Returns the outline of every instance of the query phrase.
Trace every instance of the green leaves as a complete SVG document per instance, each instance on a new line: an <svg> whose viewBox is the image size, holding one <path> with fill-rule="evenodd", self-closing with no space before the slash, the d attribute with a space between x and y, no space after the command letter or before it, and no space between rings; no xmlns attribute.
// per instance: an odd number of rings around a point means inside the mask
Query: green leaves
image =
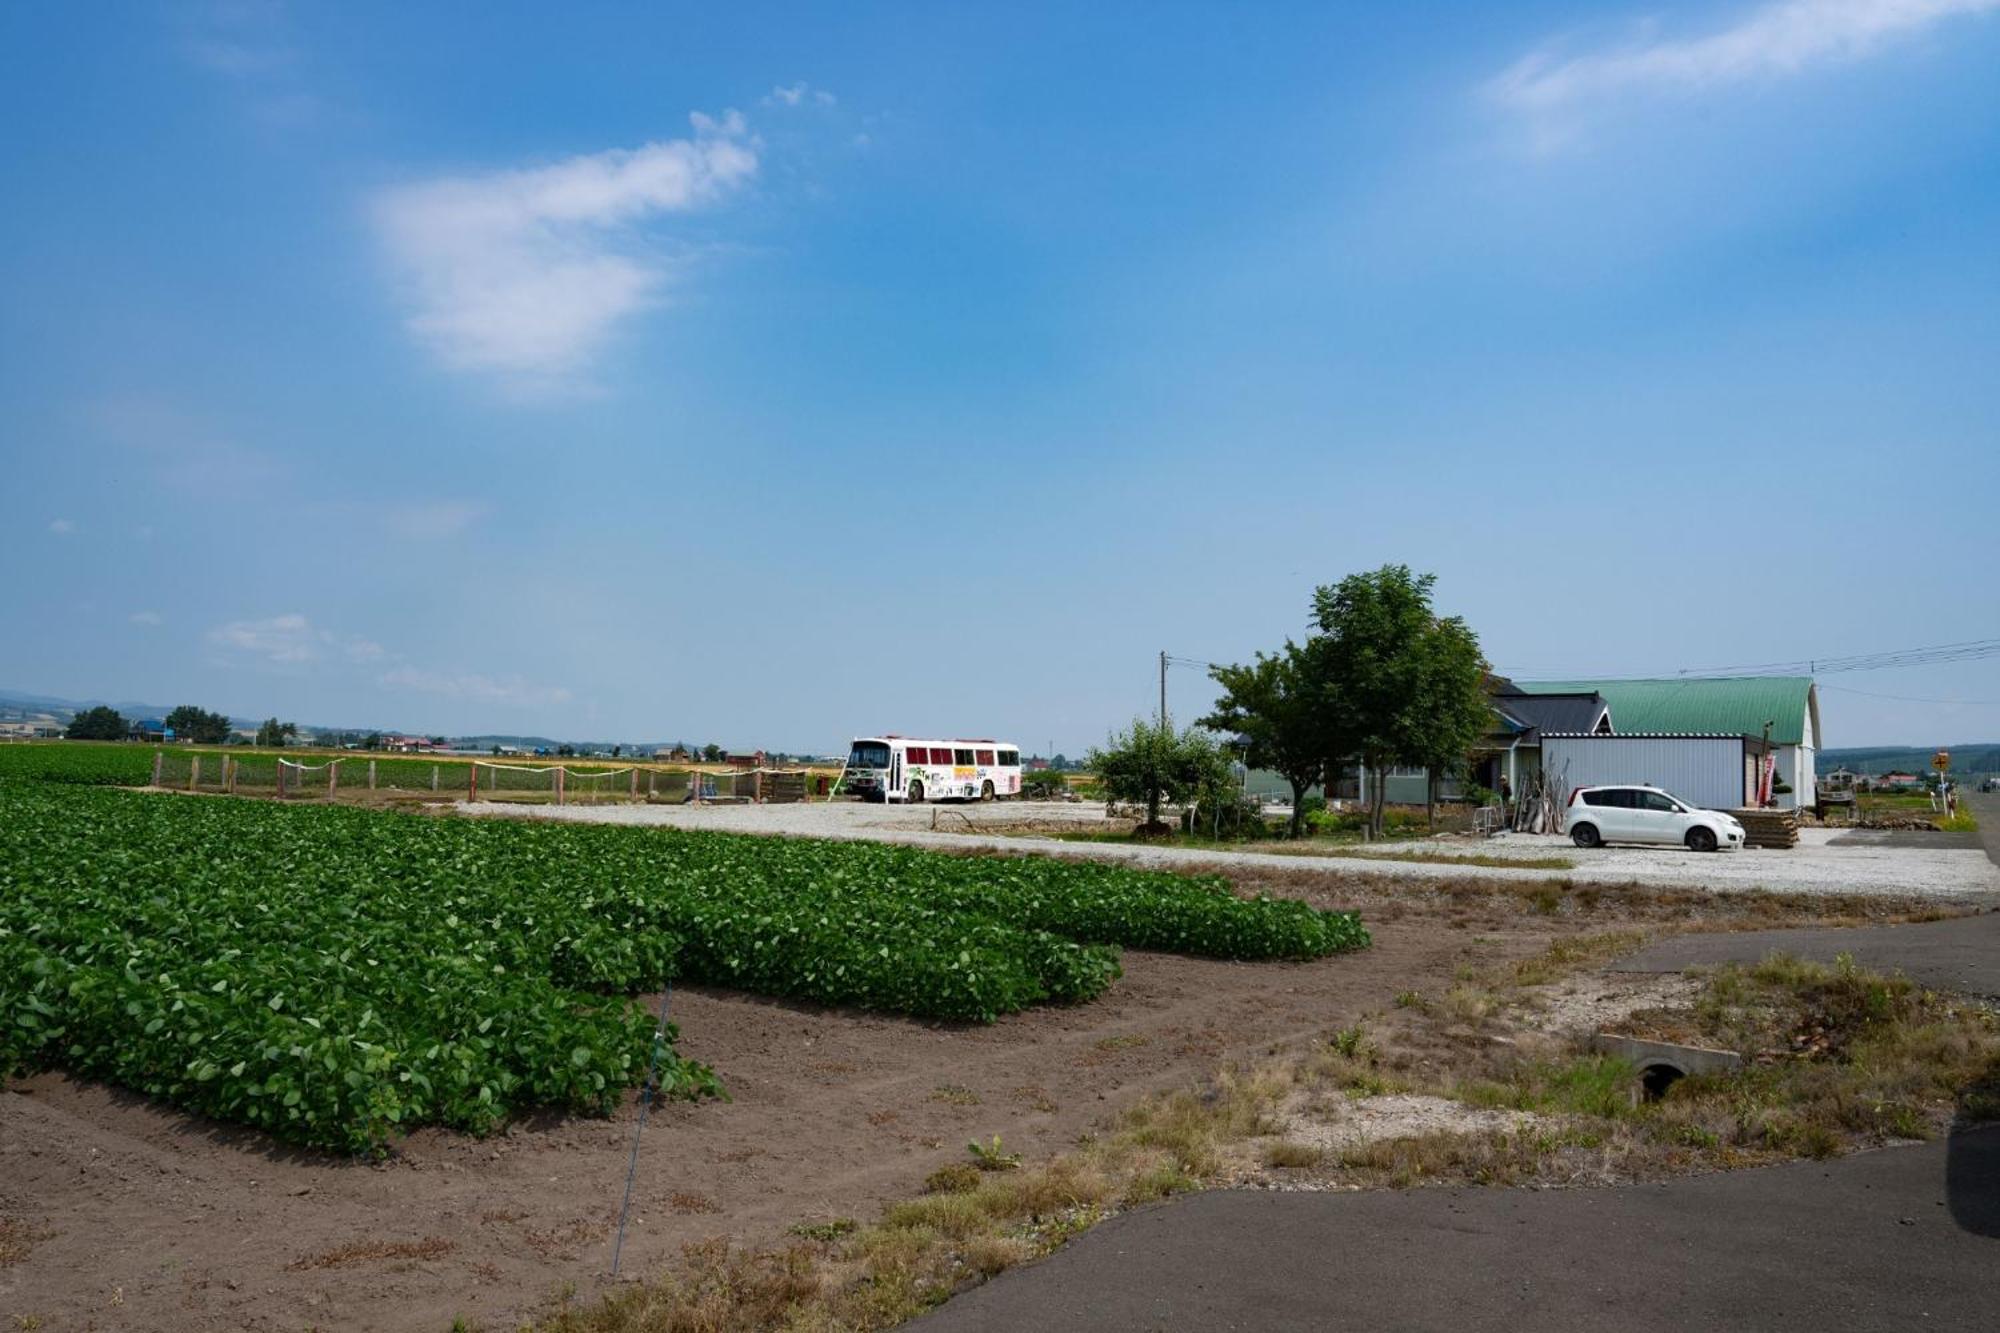
<svg viewBox="0 0 2000 1333"><path fill-rule="evenodd" d="M1357 919L1295 902L1236 898L1225 881L1042 858L971 858L877 844L426 816L243 800L198 801L0 779L0 1071L59 1064L209 1115L337 1151L366 1151L419 1124L483 1133L531 1106L602 1113L643 1079L653 1040L653 1017L632 999L678 978L821 1003L980 1023L1039 1003L1088 1001L1119 977L1121 945L1239 959L1316 957L1368 943ZM671 1036L661 1052L660 1086L681 1097L719 1094L714 1072L678 1057Z"/></svg>

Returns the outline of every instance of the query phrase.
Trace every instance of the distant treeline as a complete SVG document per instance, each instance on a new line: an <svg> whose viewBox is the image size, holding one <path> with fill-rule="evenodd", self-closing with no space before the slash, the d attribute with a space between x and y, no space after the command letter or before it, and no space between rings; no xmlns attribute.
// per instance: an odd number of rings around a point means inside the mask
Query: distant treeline
<svg viewBox="0 0 2000 1333"><path fill-rule="evenodd" d="M1940 747L1951 754L1952 771L1960 774L2000 772L2000 743L1974 743L1936 747L1881 747L1819 750L1814 766L1821 775L1842 767L1861 774L1876 775L1893 771L1930 773L1932 758Z"/></svg>

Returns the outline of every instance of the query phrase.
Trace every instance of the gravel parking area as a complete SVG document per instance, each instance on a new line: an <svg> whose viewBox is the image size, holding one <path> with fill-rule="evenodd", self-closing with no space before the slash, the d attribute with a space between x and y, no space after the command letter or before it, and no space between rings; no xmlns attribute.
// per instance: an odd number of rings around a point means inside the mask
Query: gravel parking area
<svg viewBox="0 0 2000 1333"><path fill-rule="evenodd" d="M1105 825L1101 806L1053 802L1012 802L996 805L898 807L842 802L783 805L643 806L539 806L481 802L459 806L465 813L887 842L948 848L1029 852L1199 870L1258 868L1356 870L1429 879L1465 877L1707 887L1718 892L1759 889L1777 892L1921 895L1963 901L2000 900L2000 872L1983 851L1941 834L1938 846L1857 842L1834 829L1803 829L1798 848L1698 854L1677 848L1608 847L1585 851L1556 836L1511 834L1480 840L1450 838L1355 849L1361 855L1314 856L1068 841L1000 832L1008 826L1044 829L1062 823L1084 830ZM1413 859L1473 855L1514 860L1565 856L1575 863L1573 870L1497 867Z"/></svg>

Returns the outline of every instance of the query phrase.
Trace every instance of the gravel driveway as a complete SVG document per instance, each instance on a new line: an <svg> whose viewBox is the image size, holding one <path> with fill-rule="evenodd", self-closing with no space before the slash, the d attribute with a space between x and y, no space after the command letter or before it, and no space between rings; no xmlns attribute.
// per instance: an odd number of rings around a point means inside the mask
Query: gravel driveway
<svg viewBox="0 0 2000 1333"><path fill-rule="evenodd" d="M1701 886L1724 892L1762 888L1776 892L1914 894L1953 899L2000 898L2000 871L1981 850L1941 836L1939 846L1841 843L1841 830L1806 829L1796 849L1697 854L1678 848L1612 847L1581 851L1560 837L1512 834L1482 840L1440 839L1370 849L1363 855L1319 856L1087 843L996 832L1006 825L1071 823L1080 830L1105 825L1101 806L1050 802L904 807L841 802L786 805L628 806L548 806L479 802L459 806L465 813L780 835L883 841L911 845L1034 852L1196 870L1236 867L1309 868L1366 871L1421 878L1481 878ZM1526 859L1560 856L1574 861L1574 870L1445 864L1409 859L1418 854Z"/></svg>

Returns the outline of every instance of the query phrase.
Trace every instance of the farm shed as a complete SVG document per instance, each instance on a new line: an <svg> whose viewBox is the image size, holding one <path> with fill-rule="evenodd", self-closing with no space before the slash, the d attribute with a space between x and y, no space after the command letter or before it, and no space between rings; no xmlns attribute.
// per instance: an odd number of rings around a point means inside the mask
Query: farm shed
<svg viewBox="0 0 2000 1333"><path fill-rule="evenodd" d="M1739 735L1542 733L1541 758L1550 786L1558 793L1575 787L1628 784L1658 786L1702 808L1729 810L1755 805L1758 764L1765 750L1760 737Z"/></svg>
<svg viewBox="0 0 2000 1333"><path fill-rule="evenodd" d="M1768 676L1511 683L1525 694L1560 695L1593 692L1604 697L1616 733L1628 736L1761 737L1768 721L1778 775L1792 790L1775 794L1776 804L1787 809L1813 803L1816 787L1815 754L1819 745L1820 723L1815 684L1809 676Z"/></svg>

